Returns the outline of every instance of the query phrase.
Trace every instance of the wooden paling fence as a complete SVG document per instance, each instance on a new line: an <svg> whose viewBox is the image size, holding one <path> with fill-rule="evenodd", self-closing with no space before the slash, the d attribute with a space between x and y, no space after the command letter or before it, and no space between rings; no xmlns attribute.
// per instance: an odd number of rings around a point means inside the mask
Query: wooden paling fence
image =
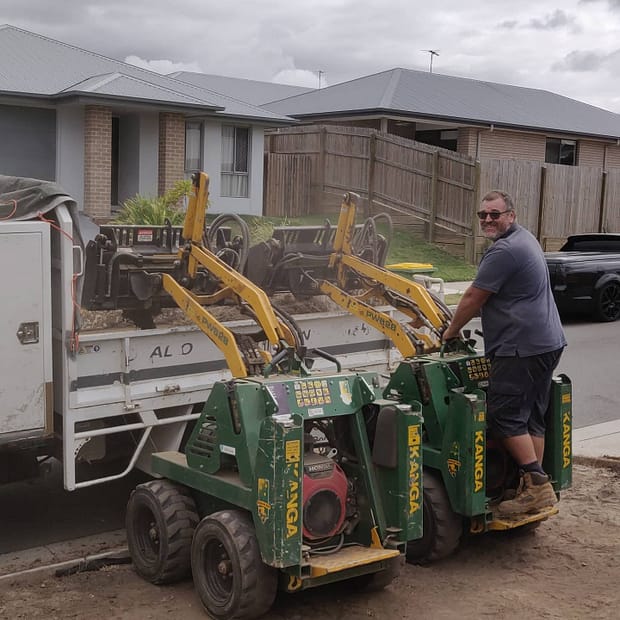
<svg viewBox="0 0 620 620"><path fill-rule="evenodd" d="M264 169L265 170L264 187L265 194L264 207L265 215L280 217L291 217L307 215L313 212L310 188L312 180L311 175L311 157L303 154L298 155L266 153Z"/></svg>
<svg viewBox="0 0 620 620"><path fill-rule="evenodd" d="M372 215L382 212L389 213L398 225L408 226L428 240L475 263L484 245L484 239L480 237L475 212L483 195L493 188L505 190L514 197L520 222L536 235L543 246L551 249L573 232L620 231L620 170L603 171L598 168L564 166L524 160L476 159L464 155L374 130L351 127L313 125L274 130L266 133L265 174L265 215L294 217L303 215L337 213L344 192L351 191L361 195L361 214Z"/></svg>

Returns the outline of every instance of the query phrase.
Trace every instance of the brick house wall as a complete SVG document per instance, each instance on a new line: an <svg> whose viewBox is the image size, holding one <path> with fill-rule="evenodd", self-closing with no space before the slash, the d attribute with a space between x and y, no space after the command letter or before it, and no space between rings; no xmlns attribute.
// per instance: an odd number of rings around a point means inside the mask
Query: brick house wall
<svg viewBox="0 0 620 620"><path fill-rule="evenodd" d="M86 106L84 117L84 212L91 216L97 221L105 220L111 216L111 168L112 146L112 109L102 106Z"/></svg>
<svg viewBox="0 0 620 620"><path fill-rule="evenodd" d="M184 179L185 153L185 119L183 115L176 113L161 113L159 119L159 158L158 191L160 196L175 185L177 181Z"/></svg>
<svg viewBox="0 0 620 620"><path fill-rule="evenodd" d="M545 136L530 133L472 128L458 128L457 151L473 157L495 159L520 159L544 162L546 138Z"/></svg>
<svg viewBox="0 0 620 620"><path fill-rule="evenodd" d="M603 143L584 140L579 140L577 152L578 165L596 167L602 168L604 166L605 146Z"/></svg>
<svg viewBox="0 0 620 620"><path fill-rule="evenodd" d="M457 138L457 152L473 157L477 157L477 135L480 130L475 128L459 128Z"/></svg>
<svg viewBox="0 0 620 620"><path fill-rule="evenodd" d="M545 135L496 130L492 131L486 130L480 133L480 150L478 156L482 158L513 159L520 159L545 162L546 135Z"/></svg>
<svg viewBox="0 0 620 620"><path fill-rule="evenodd" d="M605 159L605 166L607 169L612 168L620 168L620 146L608 145L606 154Z"/></svg>
<svg viewBox="0 0 620 620"><path fill-rule="evenodd" d="M515 132L500 130L491 131L487 129L465 128L459 128L458 133L457 152L474 157L496 159L520 159L544 162L545 156L546 136L523 132ZM620 146L611 145L591 140L578 140L578 165L605 168L620 168ZM479 139L479 152L477 153Z"/></svg>

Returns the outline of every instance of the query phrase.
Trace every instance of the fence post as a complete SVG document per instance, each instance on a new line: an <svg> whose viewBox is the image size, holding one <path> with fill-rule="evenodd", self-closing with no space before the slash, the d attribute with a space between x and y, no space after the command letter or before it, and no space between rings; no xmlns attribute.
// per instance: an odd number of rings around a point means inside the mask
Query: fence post
<svg viewBox="0 0 620 620"><path fill-rule="evenodd" d="M373 215L374 211L373 205L374 197L375 173L376 149L377 136L375 132L370 135L369 150L368 177L368 197L365 217L369 217Z"/></svg>
<svg viewBox="0 0 620 620"><path fill-rule="evenodd" d="M435 228L437 208L438 192L438 169L439 153L437 149L433 154L432 167L431 187L430 208L428 234L428 243L434 243L435 239Z"/></svg>
<svg viewBox="0 0 620 620"><path fill-rule="evenodd" d="M270 204L271 198L271 194L269 186L269 182L270 174L269 176L270 152L266 151L263 155L264 160L263 165L263 216L269 216L271 213L271 208Z"/></svg>
<svg viewBox="0 0 620 620"><path fill-rule="evenodd" d="M476 213L481 200L481 164L480 160L476 160L475 164L474 175L473 206L471 214L471 247L468 248L466 242L465 249L465 258L470 261L471 264L477 264L477 259L476 253L477 251L477 237L479 228L478 219Z"/></svg>
<svg viewBox="0 0 620 620"><path fill-rule="evenodd" d="M318 171L317 178L317 190L315 203L316 203L315 213L322 211L322 198L325 186L326 149L327 135L327 128L324 126L320 126L319 135Z"/></svg>
<svg viewBox="0 0 620 620"><path fill-rule="evenodd" d="M544 231L543 224L544 226L544 200L546 189L546 176L547 168L543 165L541 168L541 174L539 190L538 220L537 223L537 238L544 250L543 240L542 236Z"/></svg>
<svg viewBox="0 0 620 620"><path fill-rule="evenodd" d="M600 208L599 213L598 232L605 232L604 228L606 224L606 206L608 175L607 171L602 171L602 184L601 189Z"/></svg>

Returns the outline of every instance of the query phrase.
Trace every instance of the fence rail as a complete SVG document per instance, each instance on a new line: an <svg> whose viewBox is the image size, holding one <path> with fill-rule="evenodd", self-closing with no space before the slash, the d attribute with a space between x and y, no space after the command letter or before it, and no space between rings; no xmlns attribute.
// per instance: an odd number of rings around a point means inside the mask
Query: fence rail
<svg viewBox="0 0 620 620"><path fill-rule="evenodd" d="M500 188L513 195L518 211L519 222L535 234L543 246L556 245L572 233L620 230L620 170L604 171L598 168L546 164L542 162L510 159L475 159L464 155L374 130L362 128L314 125L274 130L266 132L265 177L265 215L294 217L315 213L337 213L343 191L354 191L362 197L362 208L365 215L387 212L401 225L408 225L427 240L475 263L484 245L474 214L482 196L493 188Z"/></svg>

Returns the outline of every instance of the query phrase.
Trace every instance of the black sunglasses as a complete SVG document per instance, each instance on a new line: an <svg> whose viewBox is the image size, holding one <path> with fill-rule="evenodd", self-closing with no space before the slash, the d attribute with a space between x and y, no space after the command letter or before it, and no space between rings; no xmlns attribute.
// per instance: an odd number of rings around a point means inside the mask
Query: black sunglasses
<svg viewBox="0 0 620 620"><path fill-rule="evenodd" d="M511 211L510 209L503 211L495 211L491 212L481 211L477 211L477 215L480 220L486 220L487 216L491 218L491 220L495 221L499 219L501 215Z"/></svg>

